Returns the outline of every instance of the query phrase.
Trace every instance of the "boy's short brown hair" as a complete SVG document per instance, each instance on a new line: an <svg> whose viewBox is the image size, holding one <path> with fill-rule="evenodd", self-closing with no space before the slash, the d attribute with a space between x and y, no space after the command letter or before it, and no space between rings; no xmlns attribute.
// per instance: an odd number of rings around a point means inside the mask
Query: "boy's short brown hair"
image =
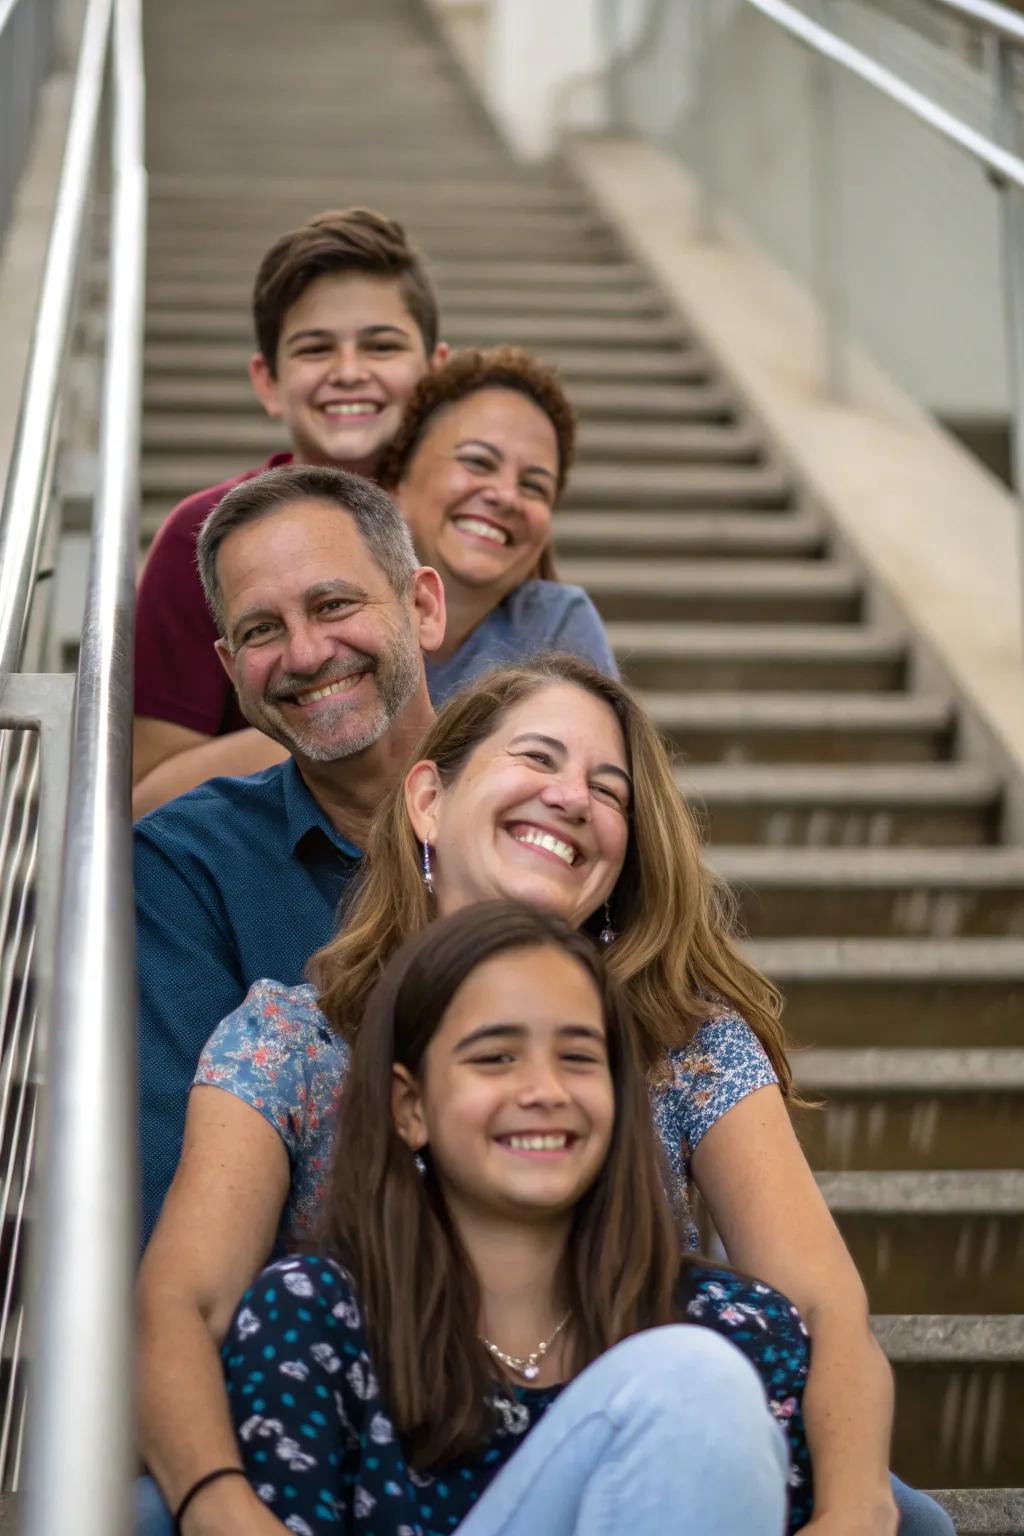
<svg viewBox="0 0 1024 1536"><path fill-rule="evenodd" d="M432 417L442 408L486 388L503 388L524 394L549 418L556 436L559 458L556 500L561 496L574 458L576 418L555 370L519 347L506 346L486 351L468 348L454 355L446 363L423 376L409 397L396 435L383 451L377 469L378 483L392 490L400 483Z"/></svg>
<svg viewBox="0 0 1024 1536"><path fill-rule="evenodd" d="M285 314L311 282L326 272L350 272L397 280L402 297L421 334L428 359L437 345L439 324L437 300L420 254L408 239L402 225L371 209L355 207L321 212L275 242L261 261L254 284L253 313L257 344L272 373L276 372L276 355Z"/></svg>

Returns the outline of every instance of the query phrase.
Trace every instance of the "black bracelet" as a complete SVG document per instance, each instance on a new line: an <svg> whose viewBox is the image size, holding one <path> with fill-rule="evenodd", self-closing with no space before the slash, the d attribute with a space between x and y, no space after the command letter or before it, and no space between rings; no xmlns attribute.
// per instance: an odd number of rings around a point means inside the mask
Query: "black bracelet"
<svg viewBox="0 0 1024 1536"><path fill-rule="evenodd" d="M221 1478L234 1475L246 1477L244 1469L234 1466L225 1466L209 1472L195 1482L183 1497L174 1516L173 1524L174 1536L182 1536L182 1520L189 1506L196 1496L211 1483Z"/></svg>

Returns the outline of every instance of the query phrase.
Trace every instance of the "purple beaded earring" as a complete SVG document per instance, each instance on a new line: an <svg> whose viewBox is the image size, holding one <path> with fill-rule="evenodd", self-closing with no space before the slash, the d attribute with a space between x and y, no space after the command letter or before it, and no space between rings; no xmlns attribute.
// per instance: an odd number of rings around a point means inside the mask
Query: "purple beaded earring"
<svg viewBox="0 0 1024 1536"><path fill-rule="evenodd" d="M605 927L600 931L599 940L602 945L609 946L614 943L618 935L612 924L612 919L610 907L610 901L606 899L605 906Z"/></svg>

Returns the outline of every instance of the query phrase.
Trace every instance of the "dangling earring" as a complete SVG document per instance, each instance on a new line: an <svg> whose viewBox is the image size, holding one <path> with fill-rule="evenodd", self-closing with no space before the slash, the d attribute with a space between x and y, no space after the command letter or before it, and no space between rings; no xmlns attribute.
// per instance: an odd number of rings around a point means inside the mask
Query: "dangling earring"
<svg viewBox="0 0 1024 1536"><path fill-rule="evenodd" d="M422 863L423 867L423 883L429 895L434 896L433 872L431 862L431 849L429 841L425 839L423 845Z"/></svg>
<svg viewBox="0 0 1024 1536"><path fill-rule="evenodd" d="M413 1154L413 1160L416 1170L420 1176L424 1176L427 1171L427 1166L425 1158L420 1150Z"/></svg>
<svg viewBox="0 0 1024 1536"><path fill-rule="evenodd" d="M606 899L605 906L605 927L600 931L599 940L602 945L608 946L614 943L618 935L612 925L612 919L610 907L610 901Z"/></svg>

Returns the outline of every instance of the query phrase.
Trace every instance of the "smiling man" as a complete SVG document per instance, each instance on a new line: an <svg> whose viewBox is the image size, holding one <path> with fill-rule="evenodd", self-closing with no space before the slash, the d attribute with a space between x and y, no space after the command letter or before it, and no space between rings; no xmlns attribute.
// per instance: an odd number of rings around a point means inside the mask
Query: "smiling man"
<svg viewBox="0 0 1024 1536"><path fill-rule="evenodd" d="M426 372L447 357L448 347L438 340L438 304L422 261L399 224L368 208L323 212L275 242L261 262L255 281L252 310L257 349L249 363L250 382L263 409L285 427L291 446L257 469L189 496L170 513L157 534L140 579L137 616L134 750L135 812L139 816L218 773L246 774L278 760L281 753L267 738L248 728L230 684L212 654L215 634L196 571L196 540L204 519L233 487L264 469L288 464L327 465L374 477L381 452L395 436L408 396Z"/></svg>
<svg viewBox="0 0 1024 1536"><path fill-rule="evenodd" d="M286 760L246 778L214 778L141 819L135 830L135 871L140 1003L140 1098L144 1236L152 1229L179 1157L187 1097L201 1050L216 1024L240 1003L252 982L266 976L292 985L302 979L307 958L330 937L337 905L358 863L369 821L432 718L422 655L439 647L444 633L444 595L437 572L418 564L406 525L388 495L360 476L326 468L296 467L271 470L232 489L202 526L197 547L200 576L220 636L215 647L248 724L288 752Z"/></svg>

